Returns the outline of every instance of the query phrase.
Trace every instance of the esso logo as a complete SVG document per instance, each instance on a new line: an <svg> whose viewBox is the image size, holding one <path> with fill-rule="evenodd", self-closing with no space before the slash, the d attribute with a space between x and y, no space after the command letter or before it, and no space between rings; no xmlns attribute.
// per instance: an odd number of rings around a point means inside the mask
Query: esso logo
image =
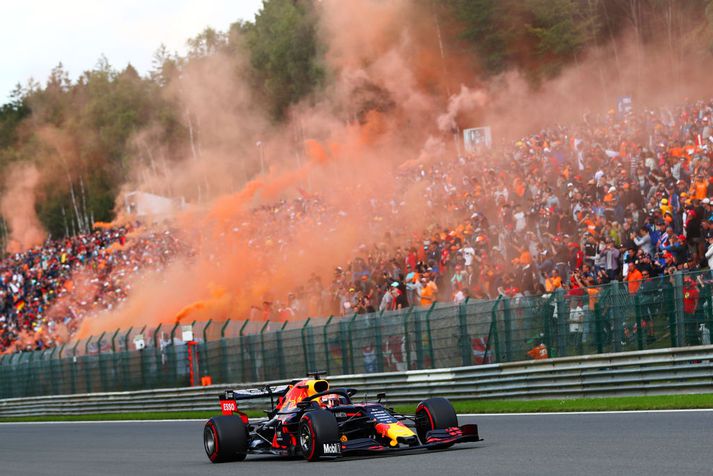
<svg viewBox="0 0 713 476"><path fill-rule="evenodd" d="M226 412L233 412L237 410L237 408L235 402L227 401L226 402L222 402L222 410Z"/></svg>

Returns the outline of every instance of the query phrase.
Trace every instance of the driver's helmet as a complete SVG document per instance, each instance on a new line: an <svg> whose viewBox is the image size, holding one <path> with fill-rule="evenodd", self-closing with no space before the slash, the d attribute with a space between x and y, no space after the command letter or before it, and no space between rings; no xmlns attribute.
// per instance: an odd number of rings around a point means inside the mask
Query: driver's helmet
<svg viewBox="0 0 713 476"><path fill-rule="evenodd" d="M339 395L335 394L329 394L321 397L320 400L320 405L324 408L332 408L341 404Z"/></svg>

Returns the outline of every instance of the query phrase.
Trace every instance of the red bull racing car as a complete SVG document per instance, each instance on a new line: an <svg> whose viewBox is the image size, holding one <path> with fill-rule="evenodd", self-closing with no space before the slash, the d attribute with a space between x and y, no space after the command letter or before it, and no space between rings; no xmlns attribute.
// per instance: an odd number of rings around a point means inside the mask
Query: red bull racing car
<svg viewBox="0 0 713 476"><path fill-rule="evenodd" d="M406 450L447 448L456 443L480 441L477 425L471 424L459 426L457 416L450 402L444 398L429 398L418 404L414 415L399 414L381 402L385 395L377 395L377 402L355 402L352 398L358 391L352 388L331 388L326 380L320 379L318 374L311 374L309 378L293 382L287 385L244 390L228 390L219 396L223 415L211 418L205 425L203 435L205 451L212 463L244 460L248 454L269 454L303 458L309 461L316 461L322 458ZM272 408L266 412L268 417L258 422L250 422L245 414L238 409L238 401L270 397Z"/></svg>

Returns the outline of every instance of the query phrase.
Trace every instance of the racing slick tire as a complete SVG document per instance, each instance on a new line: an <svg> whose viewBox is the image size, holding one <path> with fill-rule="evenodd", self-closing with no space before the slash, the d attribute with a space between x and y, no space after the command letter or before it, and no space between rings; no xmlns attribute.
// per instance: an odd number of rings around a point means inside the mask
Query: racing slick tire
<svg viewBox="0 0 713 476"><path fill-rule="evenodd" d="M322 456L338 456L341 452L341 444L339 438L337 420L333 413L321 409L308 412L303 415L300 421L299 430L299 442L301 451L304 458L311 462L319 460Z"/></svg>
<svg viewBox="0 0 713 476"><path fill-rule="evenodd" d="M415 415L416 428L419 439L422 444L426 444L426 436L427 432L435 429L445 429L458 426L458 419L455 411L452 405L447 399L440 397L436 397L422 401L417 407ZM451 443L442 447L452 446Z"/></svg>
<svg viewBox="0 0 713 476"><path fill-rule="evenodd" d="M205 425L203 437L205 450L212 463L218 463L244 460L247 454L248 444L248 434L246 426L239 416L225 415L212 417Z"/></svg>

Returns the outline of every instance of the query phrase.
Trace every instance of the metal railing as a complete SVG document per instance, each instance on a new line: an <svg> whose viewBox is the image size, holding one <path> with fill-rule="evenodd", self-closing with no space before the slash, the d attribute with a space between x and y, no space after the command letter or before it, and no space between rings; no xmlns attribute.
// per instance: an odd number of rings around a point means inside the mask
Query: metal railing
<svg viewBox="0 0 713 476"><path fill-rule="evenodd" d="M574 291L483 301L470 300L460 304L442 303L396 311L285 322L213 321L193 323L194 340L187 346L177 325L116 331L41 352L25 352L0 356L0 398L7 398L184 387L194 383L209 380L214 383L272 381L319 369L331 374L367 374L526 361L541 358L597 354L710 344L710 330L713 326L713 296L709 271L656 278L636 285L620 283ZM132 348L137 337L146 345L141 351Z"/></svg>
<svg viewBox="0 0 713 476"><path fill-rule="evenodd" d="M413 403L429 396L444 396L451 399L558 398L643 395L686 393L707 393L713 391L713 346L697 346L672 349L665 349L540 360L536 361L414 371L348 375L328 377L331 385L355 387L360 390L355 399L385 391L390 403ZM0 400L0 418L36 415L67 415L159 411L219 411L217 395L226 388L284 383L284 380L271 382L118 392L20 398ZM240 406L248 408L265 408L268 402L257 400Z"/></svg>

